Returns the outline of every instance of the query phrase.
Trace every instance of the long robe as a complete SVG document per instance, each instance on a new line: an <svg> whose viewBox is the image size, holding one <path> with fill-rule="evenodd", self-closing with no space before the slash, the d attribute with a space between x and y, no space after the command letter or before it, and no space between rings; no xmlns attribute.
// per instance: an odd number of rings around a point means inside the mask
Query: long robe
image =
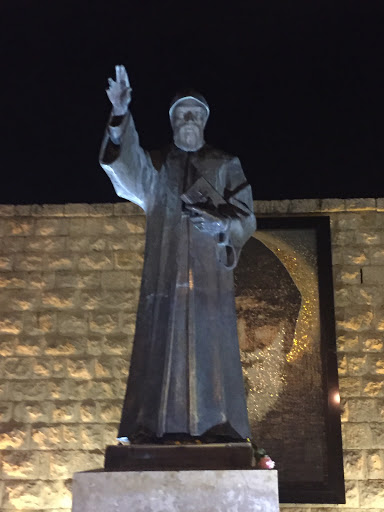
<svg viewBox="0 0 384 512"><path fill-rule="evenodd" d="M133 350L126 394L118 437L136 438L140 432L150 433L159 438L168 434L183 434L200 437L209 430L234 439L244 439L250 436L241 364L238 344L232 270L236 265L241 248L256 228L251 191L245 179L239 160L206 145L196 152L185 152L173 145L166 151L152 156L141 148L130 113L109 125L102 145L100 163L110 178L117 195L135 203L144 209L147 219L145 255ZM214 235L201 231L191 223L180 196L201 176L234 208L225 232Z"/></svg>

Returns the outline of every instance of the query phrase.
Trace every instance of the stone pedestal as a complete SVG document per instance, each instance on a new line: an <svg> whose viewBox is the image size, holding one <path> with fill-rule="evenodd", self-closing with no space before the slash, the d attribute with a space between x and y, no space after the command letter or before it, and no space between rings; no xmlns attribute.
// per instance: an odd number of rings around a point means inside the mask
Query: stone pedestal
<svg viewBox="0 0 384 512"><path fill-rule="evenodd" d="M75 473L73 481L73 505L72 512L143 512L191 512L279 512L277 477L277 470L214 470L192 471L148 471L106 472L102 471Z"/></svg>

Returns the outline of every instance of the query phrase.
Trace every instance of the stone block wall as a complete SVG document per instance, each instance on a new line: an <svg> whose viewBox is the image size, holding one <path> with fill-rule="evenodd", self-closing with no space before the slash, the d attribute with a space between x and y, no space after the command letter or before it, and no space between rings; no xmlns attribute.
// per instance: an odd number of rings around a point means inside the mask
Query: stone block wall
<svg viewBox="0 0 384 512"><path fill-rule="evenodd" d="M144 249L145 218L137 207L129 203L94 205L80 204L58 205L0 205L0 445L1 455L0 510L69 512L71 505L71 477L74 472L102 467L105 446L115 441L125 387L133 336ZM347 502L345 506L282 505L281 509L292 508L297 512L309 512L318 507L328 512L360 510L384 511L384 199L261 201L254 203L257 215L329 215L331 219L340 383L343 414L343 436Z"/></svg>

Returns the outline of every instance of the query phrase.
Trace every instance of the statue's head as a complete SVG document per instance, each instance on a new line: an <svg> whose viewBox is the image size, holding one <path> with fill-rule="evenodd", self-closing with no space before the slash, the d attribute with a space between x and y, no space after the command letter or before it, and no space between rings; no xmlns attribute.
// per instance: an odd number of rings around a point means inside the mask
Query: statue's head
<svg viewBox="0 0 384 512"><path fill-rule="evenodd" d="M171 104L169 112L171 124L173 131L173 136L175 145L182 150L191 152L199 150L204 144L204 129L210 112L209 107L204 97L193 91L187 91L184 93L176 95Z"/></svg>

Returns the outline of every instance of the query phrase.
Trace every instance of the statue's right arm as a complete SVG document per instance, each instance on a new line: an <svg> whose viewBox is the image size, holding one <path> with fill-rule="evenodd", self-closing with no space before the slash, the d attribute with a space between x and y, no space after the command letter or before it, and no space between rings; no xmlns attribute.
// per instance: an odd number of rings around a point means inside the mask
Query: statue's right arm
<svg viewBox="0 0 384 512"><path fill-rule="evenodd" d="M118 196L129 200L137 204L146 210L157 180L157 172L154 168L150 156L141 147L131 114L128 107L131 99L131 90L128 77L124 66L116 66L116 80L109 78L109 87L106 92L112 104L112 112L101 147L100 156L100 163L110 179Z"/></svg>
<svg viewBox="0 0 384 512"><path fill-rule="evenodd" d="M109 177L113 185L118 196L129 200L137 204L145 210L147 206L157 179L157 173L152 164L149 154L142 149L139 143L138 135L134 125L133 119L129 111L123 116L112 116L106 130L101 149L100 156L100 164Z"/></svg>

